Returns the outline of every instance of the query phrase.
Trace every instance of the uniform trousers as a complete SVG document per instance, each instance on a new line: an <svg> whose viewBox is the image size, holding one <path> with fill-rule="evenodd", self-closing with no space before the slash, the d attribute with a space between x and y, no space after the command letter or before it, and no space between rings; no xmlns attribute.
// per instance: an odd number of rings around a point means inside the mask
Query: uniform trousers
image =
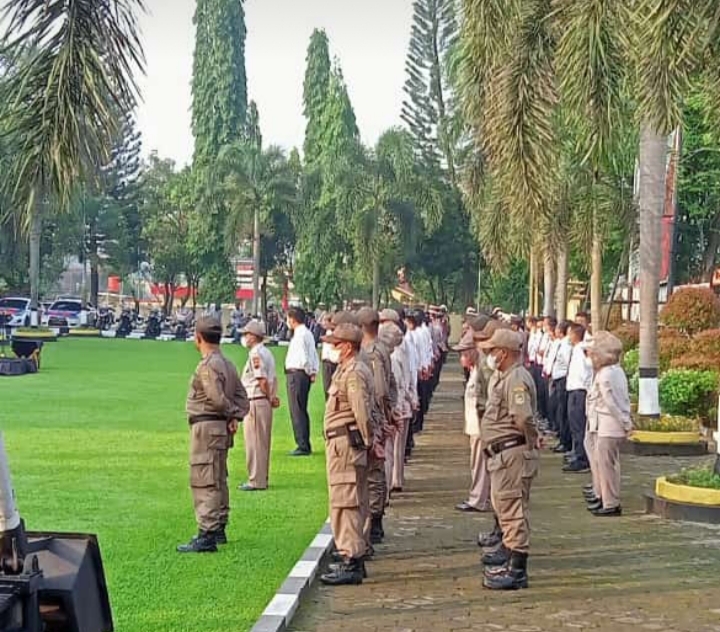
<svg viewBox="0 0 720 632"><path fill-rule="evenodd" d="M567 405L567 414L568 422L572 439L572 448L574 456L576 462L586 466L589 464L588 457L585 448L585 435L587 422L586 415L586 390L573 390L568 392Z"/></svg>
<svg viewBox="0 0 720 632"><path fill-rule="evenodd" d="M531 375L533 378L536 386L538 411L542 419L550 420L548 408L548 400L547 385L542 375L542 366L535 363L531 363Z"/></svg>
<svg viewBox="0 0 720 632"><path fill-rule="evenodd" d="M287 373L286 378L288 397L288 402L296 444L298 449L305 452L311 452L310 435L310 421L308 411L308 401L311 384L310 377L303 371L292 371Z"/></svg>
<svg viewBox="0 0 720 632"><path fill-rule="evenodd" d="M485 510L490 508L490 477L487 471L486 464L486 459L484 454L479 436L469 435L470 451L470 463L471 483L467 503L478 510Z"/></svg>
<svg viewBox="0 0 720 632"><path fill-rule="evenodd" d="M394 426L396 432L385 438L385 455L384 465L385 473L385 478L386 484L385 489L386 493L385 502L386 506L389 502L390 498L391 484L393 475L395 454L395 444L398 438L397 426Z"/></svg>
<svg viewBox="0 0 720 632"><path fill-rule="evenodd" d="M365 465L367 461L366 451L352 450L346 436L326 441L326 461L329 492L331 529L337 550L345 559L360 559L366 552L366 546L363 534L364 503L363 496L363 489L365 482Z"/></svg>
<svg viewBox="0 0 720 632"><path fill-rule="evenodd" d="M394 490L396 489L401 490L404 486L404 472L407 438L411 422L411 418L405 418L398 421L398 434L394 437L393 452L393 464L392 475L387 481L389 487Z"/></svg>
<svg viewBox="0 0 720 632"><path fill-rule="evenodd" d="M328 393L334 373L337 368L337 364L327 360L323 360L322 363L323 389L324 388L325 397L326 401L328 397Z"/></svg>
<svg viewBox="0 0 720 632"><path fill-rule="evenodd" d="M551 409L552 407L554 427L558 435L559 442L569 451L572 446L572 438L567 420L567 402L566 379L567 378L563 377L558 379L552 380Z"/></svg>
<svg viewBox="0 0 720 632"><path fill-rule="evenodd" d="M621 480L620 448L625 439L621 438L599 436L595 433L587 433L593 436L590 442L594 442L593 451L594 458L591 456L591 467L593 478L593 485L597 496L601 498L603 504L603 508L612 509L620 506Z"/></svg>
<svg viewBox="0 0 720 632"><path fill-rule="evenodd" d="M538 471L538 455L536 450L526 450L527 446L519 446L502 451L487 459L487 467L490 477L491 495L493 507L503 534L503 544L509 550L528 554L530 544L529 501L531 485Z"/></svg>
<svg viewBox="0 0 720 632"><path fill-rule="evenodd" d="M266 489L268 485L269 462L271 445L271 434L273 413L269 399L258 399L250 401L250 411L243 424L246 455L246 463L248 474L248 484L258 489Z"/></svg>
<svg viewBox="0 0 720 632"><path fill-rule="evenodd" d="M223 420L196 423L191 425L190 458L190 484L198 527L201 532L214 532L226 526L229 518L229 492L227 484L228 471L227 466L228 451L232 443L232 436L228 433L227 422Z"/></svg>
<svg viewBox="0 0 720 632"><path fill-rule="evenodd" d="M584 446L591 472L593 491L597 498L601 498L601 489L599 481L598 471L597 456L596 452L597 448L597 433L586 431L584 443Z"/></svg>

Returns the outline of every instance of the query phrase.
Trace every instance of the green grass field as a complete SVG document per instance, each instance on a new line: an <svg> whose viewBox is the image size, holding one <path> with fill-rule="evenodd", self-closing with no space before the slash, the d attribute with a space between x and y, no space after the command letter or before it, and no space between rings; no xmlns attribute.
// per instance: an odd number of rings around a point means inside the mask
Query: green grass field
<svg viewBox="0 0 720 632"><path fill-rule="evenodd" d="M186 541L196 531L188 482L188 427L183 413L187 385L199 358L192 344L143 341L66 339L44 346L42 373L18 378L0 378L0 428L4 433L20 509L29 529L98 533L117 632L222 632L249 629L328 515L322 436L323 395L319 384L313 388L311 404L315 455L305 460L285 456L294 445L285 399L284 381L279 389L284 403L275 416L269 492L252 494L235 490L245 480L244 449L241 432L230 455L231 519L228 545L215 555L178 555L175 545ZM242 368L246 352L237 346L222 348ZM275 350L281 370L283 350Z"/></svg>

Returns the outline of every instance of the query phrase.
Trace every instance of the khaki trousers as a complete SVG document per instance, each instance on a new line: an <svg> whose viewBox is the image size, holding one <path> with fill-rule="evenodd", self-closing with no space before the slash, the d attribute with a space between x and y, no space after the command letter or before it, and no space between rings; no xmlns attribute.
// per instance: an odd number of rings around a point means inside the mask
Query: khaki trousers
<svg viewBox="0 0 720 632"><path fill-rule="evenodd" d="M586 432L584 445L591 471L593 490L596 497L601 497L601 489L599 475L599 468L597 458L597 447L598 437L596 432Z"/></svg>
<svg viewBox="0 0 720 632"><path fill-rule="evenodd" d="M356 559L363 556L367 549L363 534L365 506L366 502L363 497L363 489L365 485L367 456L365 451L359 451L351 449L346 436L326 441L326 460L329 490L331 528L337 550L343 557Z"/></svg>
<svg viewBox="0 0 720 632"><path fill-rule="evenodd" d="M503 545L510 550L528 554L530 541L529 508L530 487L538 471L538 454L536 450L526 450L527 446L519 446L504 451L487 460L487 468L490 475L491 495L493 507L503 534Z"/></svg>
<svg viewBox="0 0 720 632"><path fill-rule="evenodd" d="M598 483L600 491L599 495L603 503L603 508L608 509L616 508L620 505L621 477L620 447L625 438L597 437L596 456L597 461Z"/></svg>
<svg viewBox="0 0 720 632"><path fill-rule="evenodd" d="M372 517L383 516L385 507L386 491L384 460L376 458L371 449L368 453L367 461L368 465L367 470L367 505L368 511L364 518L364 526L363 531L364 537L368 550L372 550L372 546L370 540L370 536L372 521Z"/></svg>
<svg viewBox="0 0 720 632"><path fill-rule="evenodd" d="M269 462L271 445L271 433L273 412L269 400L264 399L250 401L250 411L243 424L246 455L246 463L248 474L248 484L258 489L266 489L268 485Z"/></svg>
<svg viewBox="0 0 720 632"><path fill-rule="evenodd" d="M404 477L405 455L407 440L411 422L411 417L398 421L398 433L394 439L393 464L392 473L391 477L387 480L388 486L392 489L396 489L401 490L404 486Z"/></svg>
<svg viewBox="0 0 720 632"><path fill-rule="evenodd" d="M395 452L395 444L399 436L397 433L386 438L385 443L385 459L384 463L386 487L385 485L386 499L385 504L389 504L392 476L393 476Z"/></svg>
<svg viewBox="0 0 720 632"><path fill-rule="evenodd" d="M191 425L190 458L190 484L198 527L200 531L207 532L215 531L227 525L229 517L229 491L227 485L227 462L228 450L231 444L231 438L227 430L227 421L207 421Z"/></svg>
<svg viewBox="0 0 720 632"><path fill-rule="evenodd" d="M490 477L487 471L486 464L486 459L482 449L481 441L479 436L470 436L470 463L471 483L468 498L468 504L477 509L484 510L490 508Z"/></svg>

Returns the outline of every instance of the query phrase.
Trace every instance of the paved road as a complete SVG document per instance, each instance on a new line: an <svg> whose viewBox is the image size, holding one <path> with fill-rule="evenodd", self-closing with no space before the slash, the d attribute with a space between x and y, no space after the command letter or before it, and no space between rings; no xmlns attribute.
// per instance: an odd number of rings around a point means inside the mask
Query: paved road
<svg viewBox="0 0 720 632"><path fill-rule="evenodd" d="M297 632L411 632L472 631L555 632L559 630L720 632L720 530L713 527L664 522L644 514L643 492L659 474L676 471L693 460L649 457L624 457L623 466L625 515L620 519L596 519L586 511L578 489L586 477L561 473L559 457L545 452L532 496L532 548L529 569L531 589L508 594L483 590L476 535L491 526L488 515L466 515L453 510L455 503L464 499L468 481L468 447L462 432L461 379L459 372L449 370L435 398L429 419L409 472L406 492L392 503L386 522L386 540L368 569L370 577L361 587L330 588L317 586L302 605L291 629Z"/></svg>

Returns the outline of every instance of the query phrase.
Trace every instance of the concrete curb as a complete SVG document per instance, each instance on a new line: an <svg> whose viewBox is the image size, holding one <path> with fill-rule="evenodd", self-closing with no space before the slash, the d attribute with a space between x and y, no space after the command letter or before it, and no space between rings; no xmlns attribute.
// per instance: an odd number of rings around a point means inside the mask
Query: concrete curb
<svg viewBox="0 0 720 632"><path fill-rule="evenodd" d="M329 521L327 521L320 530L302 556L293 568L250 632L284 632L288 627L298 608L300 600L313 583L322 564L333 546L333 540Z"/></svg>

